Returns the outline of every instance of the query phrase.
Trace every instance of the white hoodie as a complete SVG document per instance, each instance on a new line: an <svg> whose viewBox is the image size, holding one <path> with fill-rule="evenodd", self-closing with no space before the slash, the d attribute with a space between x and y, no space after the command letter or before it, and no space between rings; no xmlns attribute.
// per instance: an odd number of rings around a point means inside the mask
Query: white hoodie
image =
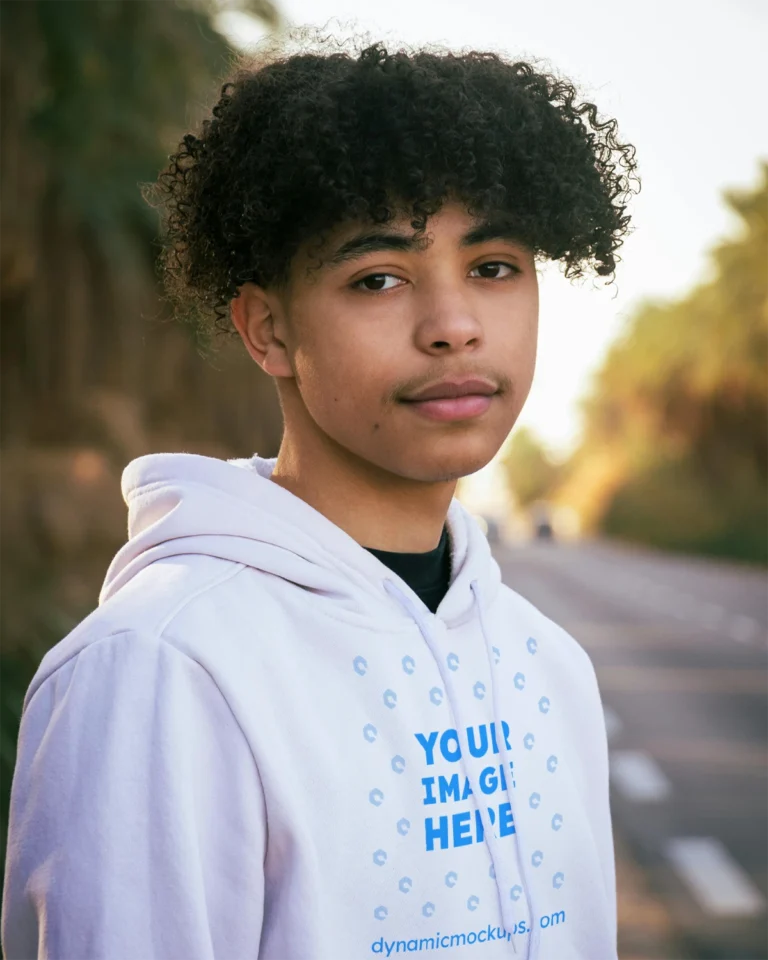
<svg viewBox="0 0 768 960"><path fill-rule="evenodd" d="M449 508L453 580L435 615L392 570L311 506L268 479L275 460L221 460L189 454L159 454L133 460L122 476L131 537L110 565L96 610L44 656L25 698L13 784L1 937L7 960L358 960L412 953L462 960L616 960L616 907L605 728L594 671L586 653L571 636L505 584L479 527L456 499Z"/></svg>

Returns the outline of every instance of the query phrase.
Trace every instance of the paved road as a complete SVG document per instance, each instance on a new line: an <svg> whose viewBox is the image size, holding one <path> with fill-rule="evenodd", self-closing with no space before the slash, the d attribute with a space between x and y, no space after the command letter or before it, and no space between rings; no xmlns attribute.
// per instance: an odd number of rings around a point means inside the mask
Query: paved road
<svg viewBox="0 0 768 960"><path fill-rule="evenodd" d="M703 960L768 960L768 816L768 575L752 567L672 555L600 541L564 544L536 543L500 546L495 552L506 582L570 632L588 651L596 668L603 697L611 747L612 809L620 849L628 852L630 863L622 865L620 888L634 875L666 917L648 910L649 923L656 923L668 954L646 950L646 956ZM631 923L642 924L645 913L638 908L628 917L620 939L627 958L641 955L630 947Z"/></svg>

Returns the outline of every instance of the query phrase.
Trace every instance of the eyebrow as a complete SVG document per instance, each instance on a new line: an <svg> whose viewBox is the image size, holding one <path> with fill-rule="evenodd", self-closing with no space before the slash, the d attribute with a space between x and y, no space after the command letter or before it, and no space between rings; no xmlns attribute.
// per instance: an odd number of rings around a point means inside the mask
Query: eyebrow
<svg viewBox="0 0 768 960"><path fill-rule="evenodd" d="M393 250L400 252L410 252L420 248L421 241L416 239L411 235L398 232L374 229L357 234L341 244L328 261L329 265L336 266L374 252ZM462 236L459 247L466 248L494 240L499 240L527 248L527 245L508 222L486 219L476 224Z"/></svg>

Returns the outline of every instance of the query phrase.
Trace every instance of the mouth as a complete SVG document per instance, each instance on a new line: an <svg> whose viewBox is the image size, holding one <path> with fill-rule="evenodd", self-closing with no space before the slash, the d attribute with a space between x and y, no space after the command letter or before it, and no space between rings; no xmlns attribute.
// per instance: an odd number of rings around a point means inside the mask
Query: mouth
<svg viewBox="0 0 768 960"><path fill-rule="evenodd" d="M494 397L498 392L498 388L485 379L472 379L461 381L443 381L428 387L414 395L401 401L416 413L427 418L444 422L468 419L479 417L488 410Z"/></svg>
<svg viewBox="0 0 768 960"><path fill-rule="evenodd" d="M452 421L470 419L480 416L488 410L491 405L493 397L486 395L467 395L462 397L452 398L436 399L421 401L406 401L407 405L415 412L430 419L441 421Z"/></svg>

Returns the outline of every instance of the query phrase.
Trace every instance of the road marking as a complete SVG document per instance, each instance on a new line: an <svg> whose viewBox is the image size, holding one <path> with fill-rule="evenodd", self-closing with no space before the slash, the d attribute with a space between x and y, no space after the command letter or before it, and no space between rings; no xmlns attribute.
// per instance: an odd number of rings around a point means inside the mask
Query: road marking
<svg viewBox="0 0 768 960"><path fill-rule="evenodd" d="M671 792L671 784L651 756L641 751L613 751L610 756L610 772L613 781L625 798L637 802L658 802L668 797Z"/></svg>
<svg viewBox="0 0 768 960"><path fill-rule="evenodd" d="M623 723L617 713L609 706L605 705L603 709L605 721L607 738L609 742L615 741L621 734L623 730Z"/></svg>
<svg viewBox="0 0 768 960"><path fill-rule="evenodd" d="M619 591L636 597L663 614L683 623L698 624L715 631L723 628L723 622L727 620L727 633L730 639L743 643L749 643L760 638L765 631L760 622L754 618L746 615L729 613L721 605L701 600L686 592L677 592L668 585L641 579ZM603 577L603 583L610 582L610 575Z"/></svg>
<svg viewBox="0 0 768 960"><path fill-rule="evenodd" d="M725 610L721 605L713 603L704 603L699 609L699 618L704 625L713 629L717 628L721 624L722 620L725 615Z"/></svg>
<svg viewBox="0 0 768 960"><path fill-rule="evenodd" d="M729 636L733 639L739 642L749 642L759 634L760 630L760 624L753 618L741 614L732 616L729 628Z"/></svg>
<svg viewBox="0 0 768 960"><path fill-rule="evenodd" d="M750 878L734 859L719 839L708 837L671 838L666 847L666 855L703 909L719 916L753 916L765 911L765 900Z"/></svg>

